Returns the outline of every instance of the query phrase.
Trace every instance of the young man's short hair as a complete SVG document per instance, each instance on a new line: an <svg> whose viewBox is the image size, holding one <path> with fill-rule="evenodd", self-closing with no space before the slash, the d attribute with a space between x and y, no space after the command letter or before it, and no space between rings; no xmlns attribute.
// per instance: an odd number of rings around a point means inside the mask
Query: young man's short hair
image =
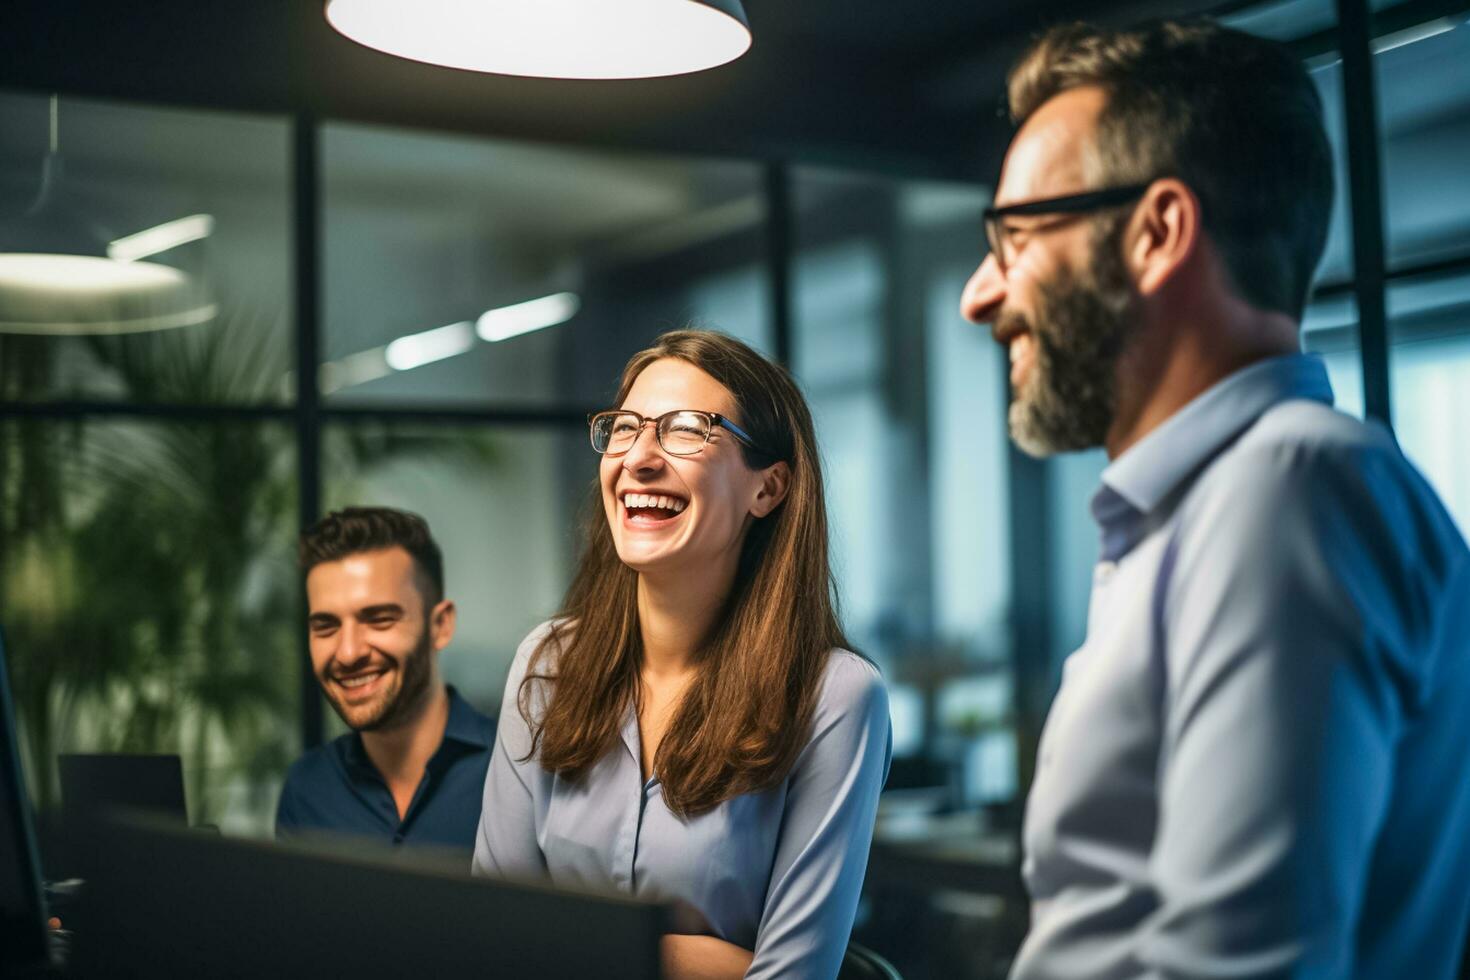
<svg viewBox="0 0 1470 980"><path fill-rule="evenodd" d="M1189 185L1201 202L1203 225L1220 253L1237 292L1252 305L1300 319L1325 244L1332 203L1333 179L1331 152L1323 124L1321 100L1301 61L1282 45L1205 21L1159 21L1128 29L1106 30L1083 24L1061 25L1043 34L1011 71L1009 79L1010 112L1018 124L1053 96L1074 88L1096 84L1108 94L1107 104L1099 118L1094 171L1100 186L1118 186L1172 176Z"/></svg>
<svg viewBox="0 0 1470 980"><path fill-rule="evenodd" d="M426 587L424 591L427 606L436 605L444 596L443 554L431 535L426 521L418 514L384 507L347 507L329 514L302 532L298 545L298 563L303 576L319 564L341 560L356 554L401 546L413 558L416 568Z"/></svg>

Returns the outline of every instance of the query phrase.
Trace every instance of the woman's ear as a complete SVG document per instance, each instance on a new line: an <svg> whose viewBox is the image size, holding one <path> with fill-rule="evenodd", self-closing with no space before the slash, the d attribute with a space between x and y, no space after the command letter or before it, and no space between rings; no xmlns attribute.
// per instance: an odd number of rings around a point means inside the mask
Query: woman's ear
<svg viewBox="0 0 1470 980"><path fill-rule="evenodd" d="M791 471L787 462L781 460L761 471L761 482L755 499L750 509L751 515L756 518L762 518L768 515L785 499L790 487Z"/></svg>

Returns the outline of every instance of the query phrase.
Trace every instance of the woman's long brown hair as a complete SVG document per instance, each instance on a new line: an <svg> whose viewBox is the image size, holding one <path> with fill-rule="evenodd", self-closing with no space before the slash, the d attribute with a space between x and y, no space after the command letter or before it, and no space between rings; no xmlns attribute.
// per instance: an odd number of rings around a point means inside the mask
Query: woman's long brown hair
<svg viewBox="0 0 1470 980"><path fill-rule="evenodd" d="M850 647L840 628L828 553L828 529L820 464L810 410L790 375L738 340L719 333L687 330L665 333L652 347L635 355L624 369L616 403L621 406L638 375L653 362L668 358L686 361L709 374L733 394L737 421L769 457L741 445L747 465L760 469L784 459L792 470L785 501L747 531L731 596L699 655L700 668L662 739L653 764L668 809L684 817L700 814L733 797L770 788L786 777L808 739L820 682L829 651ZM532 750L544 769L577 780L616 745L628 704L638 704L642 652L637 607L637 573L619 560L597 488L588 511L585 550L555 624L534 654L518 693L519 708L532 731ZM532 703L546 705L540 719L533 716ZM544 697L533 697L533 687L542 684Z"/></svg>

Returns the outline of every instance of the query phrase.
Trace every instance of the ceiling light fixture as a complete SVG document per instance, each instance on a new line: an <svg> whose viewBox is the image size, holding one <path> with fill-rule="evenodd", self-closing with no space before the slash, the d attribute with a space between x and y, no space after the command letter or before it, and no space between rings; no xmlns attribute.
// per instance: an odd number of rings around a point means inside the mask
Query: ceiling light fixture
<svg viewBox="0 0 1470 980"><path fill-rule="evenodd" d="M387 345L385 356L387 366L396 371L405 371L467 352L476 342L472 323L465 321L398 338Z"/></svg>
<svg viewBox="0 0 1470 980"><path fill-rule="evenodd" d="M725 64L743 55L753 41L741 0L326 0L325 17L334 29L355 42L395 56L444 67L521 76L573 79L645 78L691 73Z"/></svg>
<svg viewBox="0 0 1470 980"><path fill-rule="evenodd" d="M479 337L488 342L500 342L516 336L562 323L572 318L580 308L580 301L576 293L562 292L537 299L487 311L478 318L475 328Z"/></svg>
<svg viewBox="0 0 1470 980"><path fill-rule="evenodd" d="M183 271L168 265L137 260L163 249L156 246L145 251L133 241L130 261L122 261L106 252L140 236L118 239L104 250L104 238L98 236L93 223L81 216L89 210L68 199L62 183L58 98L52 95L49 108L49 143L41 168L39 187L31 204L18 216L0 223L0 333L63 335L129 333L170 329L207 322L216 316L217 309ZM207 215L192 216L193 232L200 231L200 218L212 229L213 219ZM171 247L183 242L175 228ZM167 225L140 234L149 236Z"/></svg>
<svg viewBox="0 0 1470 980"><path fill-rule="evenodd" d="M213 215L197 214L164 223L112 241L107 248L109 258L125 263L134 261L163 252L186 243L203 239L212 233L214 225Z"/></svg>
<svg viewBox="0 0 1470 980"><path fill-rule="evenodd" d="M318 379L320 391L325 395L385 377L395 372L407 371L466 353L475 347L479 340L495 342L562 323L572 318L580 310L580 299L575 293L562 292L526 302L487 311L474 323L463 321L400 337L385 345L354 353L337 360L324 362L319 366ZM294 392L294 376L288 376L283 383L283 392Z"/></svg>

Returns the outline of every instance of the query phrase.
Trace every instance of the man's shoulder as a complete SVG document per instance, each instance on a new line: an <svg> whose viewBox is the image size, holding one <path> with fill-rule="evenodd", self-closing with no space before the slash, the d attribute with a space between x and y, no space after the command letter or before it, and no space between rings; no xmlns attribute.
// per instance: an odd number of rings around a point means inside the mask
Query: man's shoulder
<svg viewBox="0 0 1470 980"><path fill-rule="evenodd" d="M1266 554L1309 545L1316 551L1332 555L1332 566L1357 565L1363 556L1374 555L1372 565L1412 576L1429 574L1434 581L1449 582L1470 557L1464 541L1442 501L1381 424L1357 419L1319 402L1298 400L1280 403L1267 411L1206 467L1188 491L1178 514L1178 533L1209 549L1216 560Z"/></svg>
<svg viewBox="0 0 1470 980"><path fill-rule="evenodd" d="M354 737L351 732L308 750L295 760L288 768L285 780L285 786L288 790L298 785L319 785L322 778L341 770L341 759L346 747L346 742Z"/></svg>
<svg viewBox="0 0 1470 980"><path fill-rule="evenodd" d="M468 710L476 726L487 738L489 742L493 743L497 725L497 716L483 711L467 703Z"/></svg>
<svg viewBox="0 0 1470 980"><path fill-rule="evenodd" d="M497 725L497 717L480 710L451 685L448 689L451 699L450 732L464 740L474 741L482 744L487 752L494 743Z"/></svg>
<svg viewBox="0 0 1470 980"><path fill-rule="evenodd" d="M1321 402L1307 399L1294 399L1279 403L1266 411L1245 431L1232 449L1233 453L1244 455L1285 451L1304 453L1326 460L1343 459L1362 453L1385 453L1401 458L1396 442L1378 422L1366 422Z"/></svg>
<svg viewBox="0 0 1470 980"><path fill-rule="evenodd" d="M1284 495L1321 496L1345 485L1371 481L1383 491L1406 494L1431 507L1439 507L1437 498L1382 424L1360 420L1319 402L1303 399L1281 402L1265 412L1207 466L1190 494L1197 498L1228 493L1242 505L1261 505L1268 499Z"/></svg>

